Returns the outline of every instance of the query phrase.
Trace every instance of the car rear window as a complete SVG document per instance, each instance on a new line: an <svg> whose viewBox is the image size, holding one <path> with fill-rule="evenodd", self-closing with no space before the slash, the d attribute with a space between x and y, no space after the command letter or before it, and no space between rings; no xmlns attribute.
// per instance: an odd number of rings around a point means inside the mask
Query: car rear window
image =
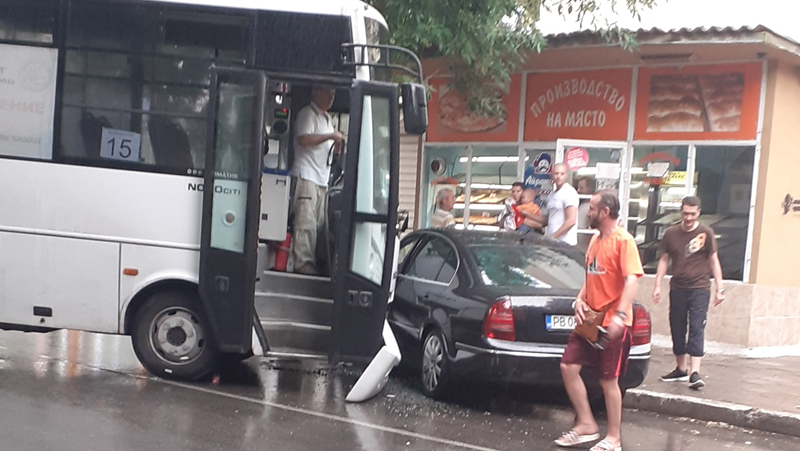
<svg viewBox="0 0 800 451"><path fill-rule="evenodd" d="M579 255L565 250L543 246L521 244L503 245L492 244L472 244L469 248L477 260L480 267L483 281L486 285L502 287L525 287L548 289L580 289L584 279L584 270L582 262L578 259Z"/></svg>

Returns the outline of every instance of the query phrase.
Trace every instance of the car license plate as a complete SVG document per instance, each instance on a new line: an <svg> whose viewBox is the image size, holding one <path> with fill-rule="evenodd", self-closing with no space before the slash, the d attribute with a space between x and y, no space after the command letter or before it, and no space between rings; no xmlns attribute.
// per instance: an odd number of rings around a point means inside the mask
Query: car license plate
<svg viewBox="0 0 800 451"><path fill-rule="evenodd" d="M576 322L574 315L546 315L546 328L548 331L557 330L571 330L575 328Z"/></svg>

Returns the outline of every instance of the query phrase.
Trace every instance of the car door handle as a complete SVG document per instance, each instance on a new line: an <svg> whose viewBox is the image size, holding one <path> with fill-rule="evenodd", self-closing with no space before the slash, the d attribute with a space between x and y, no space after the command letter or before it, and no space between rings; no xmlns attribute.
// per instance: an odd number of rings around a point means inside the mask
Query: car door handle
<svg viewBox="0 0 800 451"><path fill-rule="evenodd" d="M418 300L423 301L427 301L431 300L431 296L427 294L426 294L422 296L418 296Z"/></svg>

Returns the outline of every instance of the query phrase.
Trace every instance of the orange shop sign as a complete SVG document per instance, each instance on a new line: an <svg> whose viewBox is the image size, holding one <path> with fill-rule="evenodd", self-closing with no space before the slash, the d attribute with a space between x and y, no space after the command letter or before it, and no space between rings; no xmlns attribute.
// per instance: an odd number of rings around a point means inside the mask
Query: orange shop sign
<svg viewBox="0 0 800 451"><path fill-rule="evenodd" d="M488 141L507 142L514 142L518 141L521 75L514 75L511 79L508 93L502 95L502 101L506 108L505 114L495 117L485 117L471 111L468 106L468 97L454 90L450 85L451 79L432 79L430 83L435 89L432 93L428 106L429 112L429 125L427 135L427 142L484 142Z"/></svg>
<svg viewBox="0 0 800 451"><path fill-rule="evenodd" d="M524 137L524 141L554 141L561 138L607 140L626 140L629 115L632 72L629 68L592 71L543 73L529 74L527 80L526 103Z"/></svg>

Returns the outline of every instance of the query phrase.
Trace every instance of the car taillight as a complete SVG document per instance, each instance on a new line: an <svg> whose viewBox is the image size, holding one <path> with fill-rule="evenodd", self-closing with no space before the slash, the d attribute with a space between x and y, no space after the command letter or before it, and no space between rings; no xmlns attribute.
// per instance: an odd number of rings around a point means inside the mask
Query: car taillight
<svg viewBox="0 0 800 451"><path fill-rule="evenodd" d="M489 338L510 341L515 341L515 330L512 303L510 299L504 298L497 301L490 309L485 319L484 326L484 337Z"/></svg>
<svg viewBox="0 0 800 451"><path fill-rule="evenodd" d="M631 345L634 346L647 344L651 342L651 320L650 315L646 308L638 304L634 309L634 316L632 338Z"/></svg>

